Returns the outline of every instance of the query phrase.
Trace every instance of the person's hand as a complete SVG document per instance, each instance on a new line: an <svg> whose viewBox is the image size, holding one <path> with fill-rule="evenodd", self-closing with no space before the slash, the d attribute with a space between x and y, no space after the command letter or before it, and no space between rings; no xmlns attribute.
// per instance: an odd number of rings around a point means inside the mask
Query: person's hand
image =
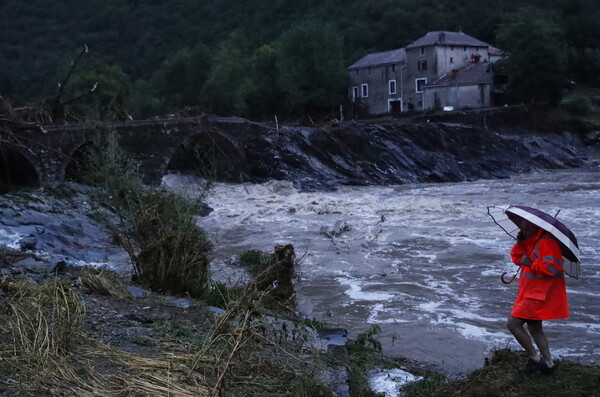
<svg viewBox="0 0 600 397"><path fill-rule="evenodd" d="M531 267L531 262L528 256L527 255L523 255L520 262L521 266Z"/></svg>

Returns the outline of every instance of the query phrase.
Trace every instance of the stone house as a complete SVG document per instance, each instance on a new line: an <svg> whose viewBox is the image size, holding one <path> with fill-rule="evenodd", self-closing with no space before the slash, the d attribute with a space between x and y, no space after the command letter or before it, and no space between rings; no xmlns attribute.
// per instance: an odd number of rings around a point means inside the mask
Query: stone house
<svg viewBox="0 0 600 397"><path fill-rule="evenodd" d="M405 48L395 50L369 54L353 64L348 69L351 85L349 95L353 104L355 117L364 114L380 114L390 112L402 112L402 89L403 79L406 67L406 53Z"/></svg>
<svg viewBox="0 0 600 397"><path fill-rule="evenodd" d="M428 33L404 48L367 55L348 67L348 74L350 82L349 95L353 117L438 108L455 109L491 106L491 94L493 87L493 76L490 59L490 45L462 32L433 31Z"/></svg>

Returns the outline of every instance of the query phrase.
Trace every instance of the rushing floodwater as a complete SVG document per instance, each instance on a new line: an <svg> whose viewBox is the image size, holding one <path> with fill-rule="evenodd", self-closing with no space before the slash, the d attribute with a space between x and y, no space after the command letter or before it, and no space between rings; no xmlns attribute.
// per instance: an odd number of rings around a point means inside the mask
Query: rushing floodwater
<svg viewBox="0 0 600 397"><path fill-rule="evenodd" d="M559 217L577 235L582 255L582 274L579 280L567 279L571 318L564 320L548 321L545 326L554 355L586 363L600 363L600 247L600 169L558 171L522 176L507 180L489 180L466 183L430 184L377 187L342 187L337 192L299 193L288 182L272 182L260 185L218 184L207 200L214 212L198 221L217 246L213 263L215 274L232 282L240 275L227 267L227 260L251 248L271 252L275 244L292 243L300 260L296 287L300 313L305 316L348 328L351 338L376 323L382 331L378 338L388 356L401 356L435 365L449 375L459 375L480 367L493 348L519 348L505 328L505 321L511 309L518 283L503 285L499 277L504 270L511 276L516 269L510 262L508 252L514 242L493 223L485 210L488 205L518 204L536 207L551 213L561 210ZM167 184L180 185L185 181L174 177Z"/></svg>

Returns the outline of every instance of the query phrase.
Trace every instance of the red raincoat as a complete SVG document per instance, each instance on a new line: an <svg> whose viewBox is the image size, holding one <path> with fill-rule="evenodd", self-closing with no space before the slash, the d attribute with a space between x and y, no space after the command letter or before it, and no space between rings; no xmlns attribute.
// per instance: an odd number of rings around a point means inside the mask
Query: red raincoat
<svg viewBox="0 0 600 397"><path fill-rule="evenodd" d="M562 264L562 256L560 248L554 237L541 228L536 235L520 243L515 244L511 251L511 258L515 264L520 265L522 256L527 255L531 262L531 266L522 266L522 271L519 281L519 287L516 300L514 304L511 316L523 319L539 320L560 319L569 317L567 296Z"/></svg>

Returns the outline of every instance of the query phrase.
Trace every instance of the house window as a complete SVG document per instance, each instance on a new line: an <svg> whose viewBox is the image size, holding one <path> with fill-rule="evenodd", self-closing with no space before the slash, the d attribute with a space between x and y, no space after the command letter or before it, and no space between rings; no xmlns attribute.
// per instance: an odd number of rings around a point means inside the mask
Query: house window
<svg viewBox="0 0 600 397"><path fill-rule="evenodd" d="M452 64L453 62L453 57L450 57L449 59L449 63Z"/></svg>
<svg viewBox="0 0 600 397"><path fill-rule="evenodd" d="M356 70L356 75L358 76L359 75L359 71L357 68Z"/></svg>
<svg viewBox="0 0 600 397"><path fill-rule="evenodd" d="M369 66L368 71L368 75L371 75L371 69Z"/></svg>
<svg viewBox="0 0 600 397"><path fill-rule="evenodd" d="M396 80L390 80L389 83L389 94L396 94Z"/></svg>
<svg viewBox="0 0 600 397"><path fill-rule="evenodd" d="M420 50L421 55L424 55L425 53L425 48L423 47L421 47Z"/></svg>
<svg viewBox="0 0 600 397"><path fill-rule="evenodd" d="M391 68L392 72L395 72L395 65L391 65Z"/></svg>
<svg viewBox="0 0 600 397"><path fill-rule="evenodd" d="M361 85L362 94L361 96L366 98L367 96L368 98L368 83L367 85L366 83Z"/></svg>
<svg viewBox="0 0 600 397"><path fill-rule="evenodd" d="M454 46L452 46L450 47L451 51L454 51Z"/></svg>
<svg viewBox="0 0 600 397"><path fill-rule="evenodd" d="M467 51L467 47L465 45L464 47L464 51L466 52Z"/></svg>
<svg viewBox="0 0 600 397"><path fill-rule="evenodd" d="M352 89L352 101L354 102L359 96L359 90L358 86L353 86Z"/></svg>
<svg viewBox="0 0 600 397"><path fill-rule="evenodd" d="M426 83L427 79L425 78L420 78L415 80L416 92L419 93L423 92L423 85Z"/></svg>
<svg viewBox="0 0 600 397"><path fill-rule="evenodd" d="M418 61L418 69L419 71L423 71L427 70L427 61L425 60L422 60Z"/></svg>

